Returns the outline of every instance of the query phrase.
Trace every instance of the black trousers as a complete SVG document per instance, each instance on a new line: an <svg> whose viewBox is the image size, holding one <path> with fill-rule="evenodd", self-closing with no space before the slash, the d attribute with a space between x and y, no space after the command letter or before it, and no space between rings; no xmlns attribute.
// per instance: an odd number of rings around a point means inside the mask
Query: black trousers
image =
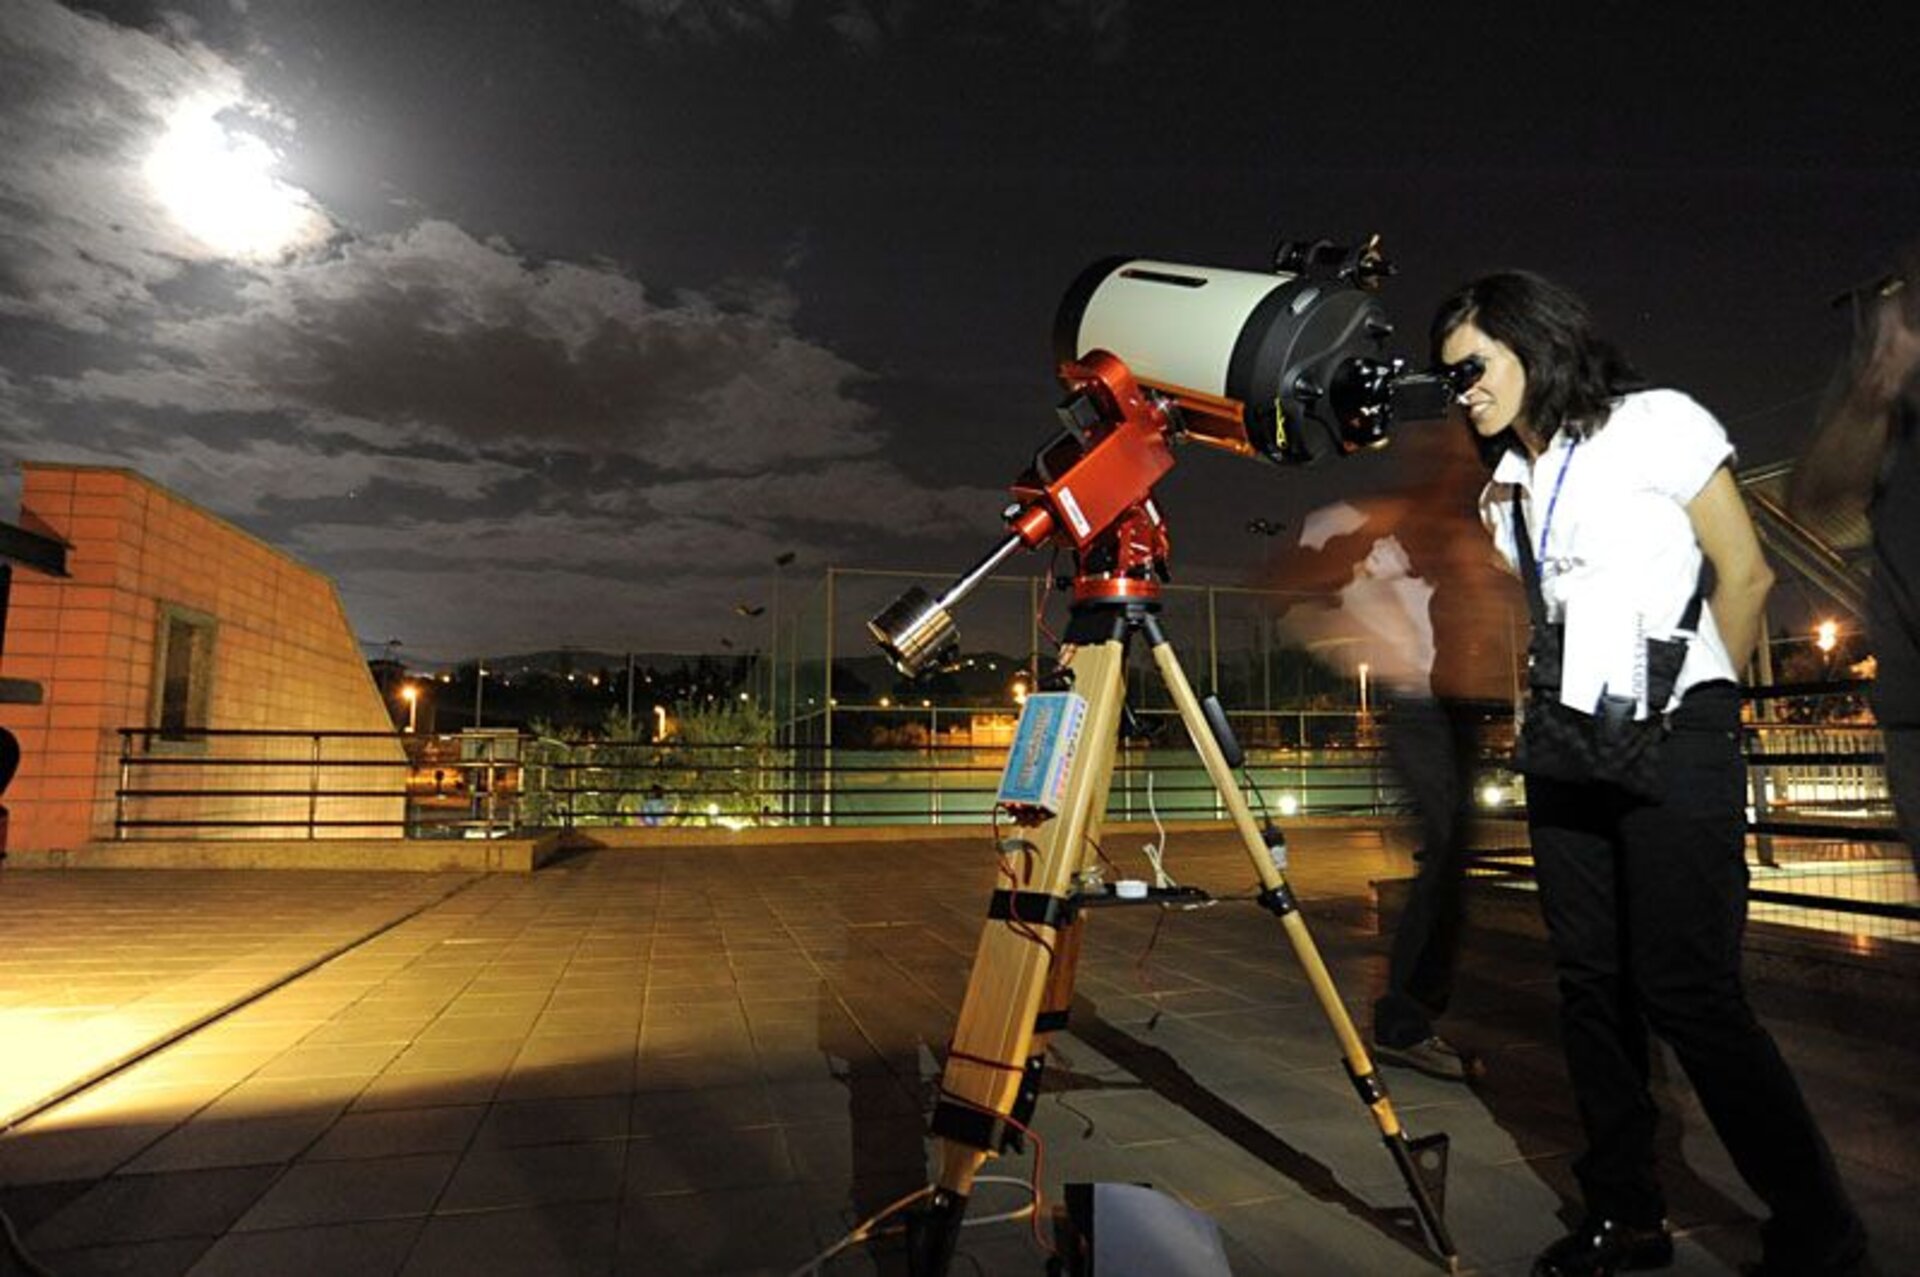
<svg viewBox="0 0 1920 1277"><path fill-rule="evenodd" d="M1386 1046L1406 1047L1433 1035L1432 1021L1446 1011L1452 989L1460 930L1460 896L1478 745L1477 726L1485 711L1481 702L1443 698L1413 697L1394 700L1386 726L1389 758L1415 806L1421 839L1416 875L1394 935L1386 993L1374 1003L1374 1038Z"/></svg>
<svg viewBox="0 0 1920 1277"><path fill-rule="evenodd" d="M1858 1255L1865 1235L1838 1179L1830 1152L1773 1040L1749 1008L1740 973L1748 875L1744 855L1744 769L1738 747L1738 692L1730 683L1695 688L1676 712L1664 750L1669 792L1661 803L1640 802L1608 787L1529 779L1530 822L1540 897L1554 952L1561 993L1564 1048L1589 1147L1574 1165L1591 1213L1642 1225L1661 1219L1666 1208L1654 1171L1655 1108L1649 1090L1649 1029L1671 1045L1736 1168L1773 1214L1762 1230L1769 1259L1807 1272Z"/></svg>

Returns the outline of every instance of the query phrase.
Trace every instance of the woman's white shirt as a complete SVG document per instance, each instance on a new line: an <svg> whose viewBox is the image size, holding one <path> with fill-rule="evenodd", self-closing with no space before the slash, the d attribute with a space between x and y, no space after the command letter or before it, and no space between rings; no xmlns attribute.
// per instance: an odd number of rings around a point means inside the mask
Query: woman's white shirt
<svg viewBox="0 0 1920 1277"><path fill-rule="evenodd" d="M1662 389L1632 393L1619 400L1605 425L1581 442L1560 430L1537 459L1512 451L1502 457L1480 499L1481 515L1511 570L1519 571L1511 508L1514 490L1521 492L1549 619L1566 621L1563 702L1592 713L1599 685L1622 692L1628 666L1645 652L1640 637L1673 638L1698 584L1702 557L1686 508L1734 453L1723 427L1704 407L1682 392ZM1688 688L1706 681L1738 678L1708 605L1692 638L1672 702L1655 710L1670 710Z"/></svg>

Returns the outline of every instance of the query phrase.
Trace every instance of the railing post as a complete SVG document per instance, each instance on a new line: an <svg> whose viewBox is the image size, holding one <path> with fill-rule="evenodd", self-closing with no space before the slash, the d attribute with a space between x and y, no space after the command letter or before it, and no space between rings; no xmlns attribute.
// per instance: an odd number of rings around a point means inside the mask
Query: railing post
<svg viewBox="0 0 1920 1277"><path fill-rule="evenodd" d="M130 786L133 732L122 728L119 776L119 784L116 792L114 822L115 840L125 840L126 792Z"/></svg>
<svg viewBox="0 0 1920 1277"><path fill-rule="evenodd" d="M835 705L833 680L835 607L836 603L835 576L837 569L829 565L827 569L824 606L824 731L821 800L822 824L831 827L834 823L833 789L835 785L833 723Z"/></svg>
<svg viewBox="0 0 1920 1277"><path fill-rule="evenodd" d="M487 798L485 808L484 837L489 841L493 839L498 798L497 794L499 779L495 764L496 755L495 744L497 737L488 736L484 738L485 750L485 771L487 790Z"/></svg>
<svg viewBox="0 0 1920 1277"><path fill-rule="evenodd" d="M1747 780L1749 802L1759 823L1766 823L1770 817L1771 797L1770 793L1776 773L1772 766L1755 767L1750 765L1744 768ZM1755 834L1755 853L1760 865L1776 868L1777 862L1772 835L1768 833ZM1764 751L1770 744L1765 736L1760 735L1760 745Z"/></svg>
<svg viewBox="0 0 1920 1277"><path fill-rule="evenodd" d="M929 780L930 824L936 826L940 823L941 813L940 777L939 764L940 760L937 721L937 708L930 706L930 737L928 750Z"/></svg>
<svg viewBox="0 0 1920 1277"><path fill-rule="evenodd" d="M320 733L316 731L312 735L309 775L309 804L307 828L307 836L309 840L317 840L317 810L319 795L319 769L322 746Z"/></svg>

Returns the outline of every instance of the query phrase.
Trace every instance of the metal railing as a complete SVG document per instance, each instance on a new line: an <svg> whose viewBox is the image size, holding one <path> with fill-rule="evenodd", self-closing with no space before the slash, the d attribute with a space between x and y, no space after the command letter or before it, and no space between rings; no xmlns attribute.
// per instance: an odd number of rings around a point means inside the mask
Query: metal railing
<svg viewBox="0 0 1920 1277"><path fill-rule="evenodd" d="M518 827L518 732L482 732L447 738L366 730L119 728L118 782L114 794L112 829L115 839L192 838L212 839L496 837Z"/></svg>
<svg viewBox="0 0 1920 1277"><path fill-rule="evenodd" d="M115 837L496 837L511 831L653 825L746 827L985 823L991 820L1006 742L978 740L936 722L917 744L859 749L822 743L556 741L503 730L443 737L380 732L123 730L114 812ZM1920 893L1892 820L1878 732L1855 706L1863 685L1848 682L1749 690L1745 733L1756 910L1787 908L1885 924L1877 934L1920 941ZM1409 805L1378 744L1378 722L1357 712L1276 712L1234 719L1250 746L1246 773L1276 818L1399 814ZM1107 820L1212 821L1226 814L1196 755L1166 711L1146 711L1150 740L1125 740L1117 753ZM1480 860L1485 871L1524 877L1532 872L1523 831L1524 789L1493 754L1484 759L1475 797L1498 835Z"/></svg>

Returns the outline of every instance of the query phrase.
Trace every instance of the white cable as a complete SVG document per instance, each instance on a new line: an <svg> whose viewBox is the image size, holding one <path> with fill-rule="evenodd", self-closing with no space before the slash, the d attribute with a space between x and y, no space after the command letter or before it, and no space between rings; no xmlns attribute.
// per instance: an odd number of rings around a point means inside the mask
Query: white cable
<svg viewBox="0 0 1920 1277"><path fill-rule="evenodd" d="M834 1244L791 1272L788 1277L811 1277L819 1272L826 1263L840 1254L879 1235L874 1232L876 1227L890 1217L935 1191L930 1185L901 1198L857 1225ZM1029 1202L1024 1206L996 1214L965 1219L960 1228L978 1227L1026 1219L1035 1211L1038 1199L1038 1190L1031 1181L1007 1176L976 1176L974 1183L1008 1184L1025 1189L1029 1195Z"/></svg>
<svg viewBox="0 0 1920 1277"><path fill-rule="evenodd" d="M1150 815L1158 833L1158 841L1144 844L1142 849L1153 870L1155 887L1165 889L1174 887L1178 885L1165 870L1163 861L1168 835L1158 813L1154 793L1154 775L1150 770L1147 775L1147 799Z"/></svg>
<svg viewBox="0 0 1920 1277"><path fill-rule="evenodd" d="M4 1235L8 1250L20 1263L32 1277L56 1277L52 1271L41 1264L26 1248L17 1231L13 1221L4 1211L0 1211L0 1234Z"/></svg>

